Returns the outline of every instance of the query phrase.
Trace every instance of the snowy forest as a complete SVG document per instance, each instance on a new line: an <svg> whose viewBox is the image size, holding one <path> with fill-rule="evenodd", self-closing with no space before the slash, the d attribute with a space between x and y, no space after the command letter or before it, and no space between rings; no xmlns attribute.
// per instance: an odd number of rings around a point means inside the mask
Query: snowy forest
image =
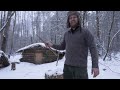
<svg viewBox="0 0 120 90"><path fill-rule="evenodd" d="M64 34L65 33L67 29L66 25L67 19L67 12L69 11L0 11L0 49L8 55L14 55L18 49L19 49L28 45L36 43L42 42L40 38L38 37L40 37L45 41L50 41L54 44L59 44L62 42ZM94 35L96 44L99 52L99 57L102 57L103 62L104 61L107 59L112 60L112 54L114 54L114 55L120 52L120 11L79 11L80 13L80 15L82 27L86 28Z"/></svg>
<svg viewBox="0 0 120 90"><path fill-rule="evenodd" d="M40 37L44 39L46 41L50 41L54 44L60 44L63 38L63 36L66 31L66 25L67 15L67 11L0 11L0 46L1 50L10 55L16 53L14 52L20 48L21 48L30 44L36 43L42 41L38 38ZM120 37L120 33L119 35L120 27L120 12L118 11L80 11L81 17L82 27L88 28L92 33L94 36L95 37L97 46L99 50L99 55L104 56L102 55L110 56L113 52L115 53L120 51L120 41L119 43Z"/></svg>

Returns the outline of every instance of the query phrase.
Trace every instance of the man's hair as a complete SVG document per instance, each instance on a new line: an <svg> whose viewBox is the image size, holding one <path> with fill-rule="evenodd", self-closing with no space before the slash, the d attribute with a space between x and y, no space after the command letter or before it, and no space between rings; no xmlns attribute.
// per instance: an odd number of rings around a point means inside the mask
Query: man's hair
<svg viewBox="0 0 120 90"><path fill-rule="evenodd" d="M78 27L79 25L81 29L81 22L80 13L76 11L69 11L67 14L67 18L68 16L67 21L67 28L70 28L69 17L72 15L76 15L78 19Z"/></svg>

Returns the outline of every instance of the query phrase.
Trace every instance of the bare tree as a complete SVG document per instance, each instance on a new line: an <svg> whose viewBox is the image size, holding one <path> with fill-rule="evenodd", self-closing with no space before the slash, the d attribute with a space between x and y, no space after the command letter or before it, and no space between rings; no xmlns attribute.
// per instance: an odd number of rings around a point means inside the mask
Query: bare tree
<svg viewBox="0 0 120 90"><path fill-rule="evenodd" d="M13 28L12 35L11 34L11 39L10 52L9 54L10 56L13 51L13 47L14 43L13 45L14 37L13 39L14 35L15 28L16 22L16 13L15 11L15 16Z"/></svg>
<svg viewBox="0 0 120 90"><path fill-rule="evenodd" d="M1 48L2 51L6 52L6 49L8 37L8 32L10 25L12 15L13 17L14 12L12 11L8 11L7 16L6 22L5 23L1 29L0 28L0 32L3 32L3 36Z"/></svg>
<svg viewBox="0 0 120 90"><path fill-rule="evenodd" d="M111 25L108 36L108 40L107 51L103 59L104 62L108 54L110 47L111 34L112 28L113 30L114 19L115 15L115 11L113 11L112 21Z"/></svg>
<svg viewBox="0 0 120 90"><path fill-rule="evenodd" d="M85 27L85 20L87 17L87 11L83 11L83 21L82 19L83 23L82 21L83 27Z"/></svg>
<svg viewBox="0 0 120 90"><path fill-rule="evenodd" d="M97 37L100 43L100 32L99 19L99 11L96 11L96 25L97 33Z"/></svg>

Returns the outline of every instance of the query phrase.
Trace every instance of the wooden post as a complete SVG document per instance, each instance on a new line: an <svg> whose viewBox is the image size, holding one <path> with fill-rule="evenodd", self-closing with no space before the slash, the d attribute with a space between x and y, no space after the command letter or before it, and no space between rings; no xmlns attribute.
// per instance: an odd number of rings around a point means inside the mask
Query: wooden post
<svg viewBox="0 0 120 90"><path fill-rule="evenodd" d="M16 70L16 64L17 63L13 62L11 64L11 70Z"/></svg>

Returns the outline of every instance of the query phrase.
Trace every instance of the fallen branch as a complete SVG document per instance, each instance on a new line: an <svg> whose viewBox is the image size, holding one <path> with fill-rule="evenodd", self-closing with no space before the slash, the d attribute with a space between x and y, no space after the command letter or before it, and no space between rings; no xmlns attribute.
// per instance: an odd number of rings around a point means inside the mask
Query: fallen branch
<svg viewBox="0 0 120 90"><path fill-rule="evenodd" d="M100 62L99 61L100 64L106 67L111 71L114 73L120 74L119 72L117 72L113 71L110 67L105 65Z"/></svg>

